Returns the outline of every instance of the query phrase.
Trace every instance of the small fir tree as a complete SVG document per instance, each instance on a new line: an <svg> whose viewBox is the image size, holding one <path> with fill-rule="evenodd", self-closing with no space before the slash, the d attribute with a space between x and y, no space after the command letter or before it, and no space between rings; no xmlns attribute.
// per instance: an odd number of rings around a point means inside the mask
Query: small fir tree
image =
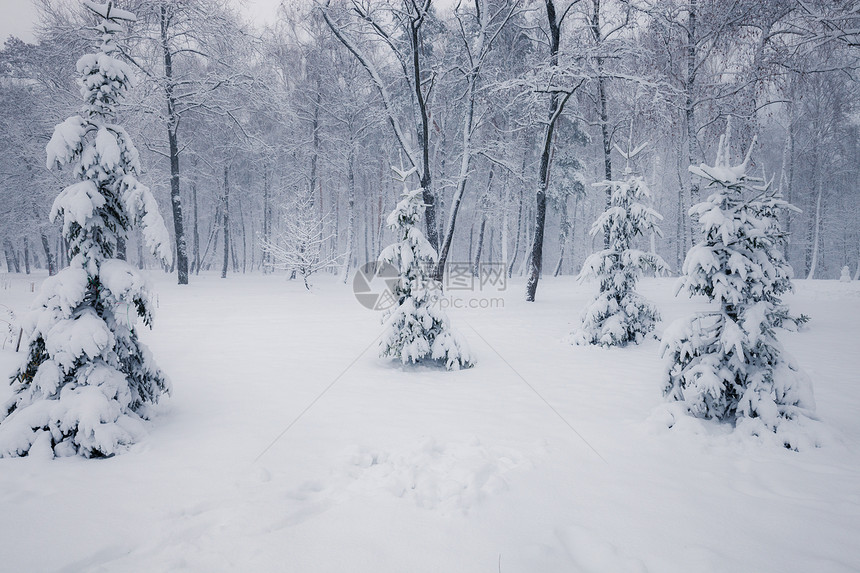
<svg viewBox="0 0 860 573"><path fill-rule="evenodd" d="M170 262L169 238L154 197L137 179L140 168L137 152L124 128L112 123L117 107L133 80L131 67L113 56L117 49L113 35L122 29L120 23L135 20L134 15L108 4L84 3L99 19L100 46L98 53L84 55L77 62L81 92L85 102L81 112L58 125L46 149L48 168L69 163L78 182L66 187L54 201L50 218L63 217L63 234L69 245L70 266L44 281L26 328L30 333L28 357L12 378L13 396L0 410L0 456L24 456L36 449L53 456L80 455L88 457L112 456L137 440L144 430L142 420L168 387L168 382L153 362L148 350L139 342L134 326L137 316L151 326L151 297L143 276L124 261L113 258L118 240L125 240L132 225L140 224L146 242L156 256Z"/></svg>
<svg viewBox="0 0 860 573"><path fill-rule="evenodd" d="M643 177L634 176L629 166L630 160L643 149L644 145L623 155L629 160L624 181L605 181L597 184L601 189L610 191L610 203L606 211L595 221L590 232L593 237L608 235L610 247L587 257L578 280L596 279L600 281L600 292L583 312L581 326L572 336L573 343L582 345L625 346L629 343L639 343L645 335L653 330L659 318L657 308L634 290L645 269L661 273L667 268L662 258L658 255L633 248L634 240L647 232L663 235L657 224L663 217L643 202L651 198Z"/></svg>
<svg viewBox="0 0 860 573"><path fill-rule="evenodd" d="M717 309L677 321L665 331L661 351L668 356L668 375L664 390L666 395L683 403L688 413L698 417L729 421L755 435L775 434L785 447L797 448L800 438L783 423L810 414L814 408L811 382L785 352L774 334L777 327L795 327L808 317L792 318L780 297L791 290L792 271L781 250L786 240L777 218L783 209L794 209L765 183L747 175L754 139L742 164L731 166L729 159L729 131L720 140L715 166L691 166L690 171L705 181L711 193L707 200L694 206L689 212L701 223L703 238L687 254L678 288L692 295L703 295L718 305Z"/></svg>
<svg viewBox="0 0 860 573"><path fill-rule="evenodd" d="M379 258L380 263L391 265L399 270L399 278L394 285L392 294L396 304L383 316L384 330L380 344L380 356L400 359L403 364L431 360L443 362L447 370L472 367L474 362L466 341L451 328L449 319L438 303L438 295L441 291L440 285L432 278L437 260L437 254L419 229L419 222L424 210L421 190L408 191L405 181L414 169L406 172L395 170L404 184L403 198L387 218L387 226L396 234L398 241L384 249Z"/></svg>

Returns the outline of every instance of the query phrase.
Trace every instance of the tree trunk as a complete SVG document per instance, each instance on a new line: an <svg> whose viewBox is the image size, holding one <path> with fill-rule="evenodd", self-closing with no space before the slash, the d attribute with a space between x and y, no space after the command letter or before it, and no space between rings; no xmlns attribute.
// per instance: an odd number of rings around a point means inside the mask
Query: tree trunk
<svg viewBox="0 0 860 573"><path fill-rule="evenodd" d="M13 245L9 239L5 239L4 244L6 249L7 267L11 273L13 267L15 273L21 273L20 261Z"/></svg>
<svg viewBox="0 0 860 573"><path fill-rule="evenodd" d="M372 204L366 202L366 205L370 205L370 209L365 209L365 217L364 240L365 262L370 262L376 258L371 259L371 246L369 236L370 231L371 227L372 213Z"/></svg>
<svg viewBox="0 0 860 573"><path fill-rule="evenodd" d="M503 272L507 273L507 267L509 256L509 220L510 216L509 209L511 191L510 190L508 174L506 174L503 184L502 201L502 216L500 237L501 247L501 259L504 266Z"/></svg>
<svg viewBox="0 0 860 573"><path fill-rule="evenodd" d="M523 219L523 209L524 195L522 183L521 182L519 190L518 212L516 228L515 245L514 243L513 254L508 267L508 277L511 278L516 261L518 256L521 239Z"/></svg>
<svg viewBox="0 0 860 573"><path fill-rule="evenodd" d="M347 283L352 262L354 246L356 217L355 208L355 171L354 167L355 155L355 145L351 144L348 158L347 173L348 185L347 189L348 195L347 199L348 203L348 215L347 238L346 254L342 269L343 278L343 282Z"/></svg>
<svg viewBox="0 0 860 573"><path fill-rule="evenodd" d="M330 253L329 260L335 262L338 258L340 238L340 199L338 187L333 186L330 197L334 208L334 216L332 221L333 229L328 242ZM331 271L334 275L338 272L334 264L331 264Z"/></svg>
<svg viewBox="0 0 860 573"><path fill-rule="evenodd" d="M383 248L382 244L386 218L383 211L383 197L380 195L378 199L377 216L376 243L376 248L375 253L380 254Z"/></svg>
<svg viewBox="0 0 860 573"><path fill-rule="evenodd" d="M191 183L193 206L193 256L192 271L199 275L200 259L199 221L198 214L198 202L196 178Z"/></svg>
<svg viewBox="0 0 860 573"><path fill-rule="evenodd" d="M447 133L447 129L441 129L440 140L436 145L440 152L438 179L445 182L447 174L446 170L447 166L447 152L448 148ZM442 213L449 212L446 200L445 193L441 193L436 199L436 209L438 213ZM443 217L437 217L437 231L439 236L445 236L445 230L443 226L445 222Z"/></svg>
<svg viewBox="0 0 860 573"><path fill-rule="evenodd" d="M785 199L788 203L792 203L793 197L794 164L795 142L795 126L792 112L793 106L789 106L789 129L787 145L787 156L783 159L788 162L784 194ZM786 247L786 258L790 263L792 242L791 232L793 220L793 212L789 209L785 209L785 233L787 238Z"/></svg>
<svg viewBox="0 0 860 573"><path fill-rule="evenodd" d="M188 265L186 239L184 231L180 191L180 182L179 149L177 137L177 131L179 119L176 109L172 69L172 54L169 47L167 8L163 5L160 10L160 19L161 37L165 74L165 89L167 108L169 153L171 173L171 198L176 244L176 252L175 263L178 273L178 285L188 284Z"/></svg>
<svg viewBox="0 0 860 573"><path fill-rule="evenodd" d="M40 237L43 249L45 254L47 267L48 268L49 276L54 276L57 272L56 263L54 258L51 252L49 242L47 236L45 232L40 232Z"/></svg>
<svg viewBox="0 0 860 573"><path fill-rule="evenodd" d="M263 222L263 244L269 244L271 240L271 221L270 198L270 188L268 167L264 167L263 174L264 181ZM271 258L267 248L262 251L261 257L263 272L267 273L272 271L270 262Z"/></svg>
<svg viewBox="0 0 860 573"><path fill-rule="evenodd" d="M567 198L566 196L562 198L560 206L560 219L559 239L560 251L558 261L553 274L554 277L559 276L562 268L564 258L566 243L567 245L570 226L567 205Z"/></svg>
<svg viewBox="0 0 860 573"><path fill-rule="evenodd" d="M255 225L255 217L251 216L249 218L251 242L250 254L251 258L250 264L250 268L252 272L257 268L256 255L256 239L257 235Z"/></svg>
<svg viewBox="0 0 860 573"><path fill-rule="evenodd" d="M495 228L491 221L490 227L489 238L486 243L487 247L487 256L485 260L489 261L490 263L494 263L494 234Z"/></svg>
<svg viewBox="0 0 860 573"><path fill-rule="evenodd" d="M490 169L488 177L487 186L486 190L479 201L481 221L480 225L477 248L473 266L473 276L479 276L480 270L480 263L484 240L484 236L487 218L487 212L489 208L489 198L491 191L492 183L494 175L494 163Z"/></svg>
<svg viewBox="0 0 860 573"><path fill-rule="evenodd" d="M423 200L425 205L425 225L427 232L427 240L438 254L440 247L436 221L435 198L432 188L429 141L429 116L425 95L422 89L422 76L420 56L421 45L419 31L424 19L424 13L414 18L410 18L410 41L412 56L412 84L419 111L420 123L418 127L418 137L421 147L422 160L421 171L421 184ZM426 5L429 9L429 0Z"/></svg>
<svg viewBox="0 0 860 573"><path fill-rule="evenodd" d="M854 275L853 280L856 281L860 280L860 248L858 248L858 260Z"/></svg>
<svg viewBox="0 0 860 573"><path fill-rule="evenodd" d="M476 69L472 69L467 75L467 81L468 89L462 139L463 146L460 170L458 175L457 186L452 201L448 223L439 257L435 276L436 280L441 281L444 274L444 269L453 239L456 220L465 190L471 161L471 144L474 118L475 92L478 78ZM491 165L490 174L490 183L493 176L493 168Z"/></svg>
<svg viewBox="0 0 860 573"><path fill-rule="evenodd" d="M478 277L480 272L480 263L484 240L484 236L486 224L486 217L482 212L478 236L478 240L474 259L472 272L473 276Z"/></svg>
<svg viewBox="0 0 860 573"><path fill-rule="evenodd" d="M223 247L223 261L221 273L221 278L226 278L228 269L230 244L229 231L229 167L224 166L224 190L223 194L222 223L224 236Z"/></svg>
<svg viewBox="0 0 860 573"><path fill-rule="evenodd" d="M241 198L241 193L237 196L237 200L239 212L240 224L242 239L242 273L245 274L247 266L247 252L246 229Z"/></svg>
<svg viewBox="0 0 860 573"><path fill-rule="evenodd" d="M468 241L468 245L467 260L471 262L473 259L473 250L474 232L474 228L475 224L473 220L471 227L470 228L469 237Z"/></svg>
<svg viewBox="0 0 860 573"><path fill-rule="evenodd" d="M805 261L805 268L807 272L807 279L812 279L816 269L818 254L818 232L820 224L820 207L821 197L820 174L820 163L819 144L820 138L816 138L813 142L813 147L811 159L812 196L815 198L811 201L811 206L814 206L814 214L809 220L806 235Z"/></svg>
<svg viewBox="0 0 860 573"><path fill-rule="evenodd" d="M686 217L687 211L684 199L685 177L683 173L680 141L678 141L676 149L677 153L677 159L676 163L679 189L678 187L677 203L678 215L676 219L676 270L679 275L682 273L682 269L687 250L686 247Z"/></svg>
<svg viewBox="0 0 860 573"><path fill-rule="evenodd" d="M575 256L576 250L576 243L577 245L575 234L578 227L577 220L577 216L580 210L579 208L580 204L580 196L578 193L574 199L573 213L571 220L570 234L568 240L568 247L569 245L568 254L569 259L574 265L576 262ZM574 271L575 273L575 266Z"/></svg>
<svg viewBox="0 0 860 573"><path fill-rule="evenodd" d="M15 266L13 253L10 242L8 240L4 240L4 253L6 261L7 271L8 273L12 273ZM15 272L20 272L19 270Z"/></svg>
<svg viewBox="0 0 860 573"><path fill-rule="evenodd" d="M535 207L534 232L531 249L526 290L526 302L534 302L539 280L541 276L547 200L546 193L549 184L551 156L555 125L562 111L564 106L571 94L567 94L561 99L558 93L554 92L550 96L550 103L547 123L544 135L540 163L538 188L536 194ZM560 40L560 22L557 18L553 0L545 0L550 33L550 61L553 66L557 66Z"/></svg>
<svg viewBox="0 0 860 573"><path fill-rule="evenodd" d="M24 247L23 256L24 260L25 272L27 275L31 274L30 256L29 245L29 240L25 236L24 243Z"/></svg>
<svg viewBox="0 0 860 573"><path fill-rule="evenodd" d="M687 74L685 86L685 117L687 132L687 153L688 165L692 166L696 164L696 155L697 131L695 121L695 89L697 70L696 63L697 53L696 40L697 4L698 0L689 0L688 10L689 16L687 31ZM700 191L698 183L688 170L685 178L690 181L690 197L691 205L698 204ZM690 238L690 245L685 245L685 252L692 244L692 237L696 235L691 227Z"/></svg>
<svg viewBox="0 0 860 573"><path fill-rule="evenodd" d="M523 240L525 241L524 246L524 260L520 266L518 276L525 276L531 264L532 253L532 249L530 241L534 233L534 213L532 207L527 205L527 211L524 219Z"/></svg>
<svg viewBox="0 0 860 573"><path fill-rule="evenodd" d="M309 190L310 204L313 208L315 199L314 193L317 193L317 168L320 143L319 134L319 113L321 102L320 80L318 78L317 83L317 95L314 109L314 113L312 123L312 150L310 167Z"/></svg>
<svg viewBox="0 0 860 573"><path fill-rule="evenodd" d="M603 143L604 165L604 176L608 182L612 180L611 149L611 135L609 131L607 105L604 81L606 80L602 77L598 77L598 93L600 104L600 120ZM611 207L611 188L606 188L605 207L607 209ZM608 228L604 233L604 248L609 249L610 235Z"/></svg>
<svg viewBox="0 0 860 573"><path fill-rule="evenodd" d="M813 279L815 274L819 257L821 221L822 214L821 210L822 204L823 187L817 177L815 177L816 196L814 217L811 220L810 233L812 236L812 243L809 252L809 262L807 280Z"/></svg>
<svg viewBox="0 0 860 573"><path fill-rule="evenodd" d="M597 75L597 92L599 108L599 120L601 129L604 163L604 176L606 181L612 181L611 148L611 134L609 129L606 90L606 79L603 75L603 68L604 62L602 57L596 57ZM597 51L599 54L604 40L600 28L600 0L593 0L593 10L591 28ZM611 206L611 189L607 187L605 201L606 210ZM604 248L609 249L609 230L604 231ZM558 266L562 265L560 260ZM554 275L557 276L558 270Z"/></svg>
<svg viewBox="0 0 860 573"><path fill-rule="evenodd" d="M137 242L138 269L143 270L144 268L144 260L143 237L139 235Z"/></svg>
<svg viewBox="0 0 860 573"><path fill-rule="evenodd" d="M232 264L234 273L238 274L239 270L238 257L236 251L236 229L233 229L230 235L230 251ZM235 221L233 224L235 225Z"/></svg>
<svg viewBox="0 0 860 573"><path fill-rule="evenodd" d="M221 215L221 201L219 200L216 204L214 213L208 236L206 248L201 256L200 267L204 267L208 270L209 266L207 262L207 256L213 244L216 245L214 250L217 250L217 246L220 227Z"/></svg>

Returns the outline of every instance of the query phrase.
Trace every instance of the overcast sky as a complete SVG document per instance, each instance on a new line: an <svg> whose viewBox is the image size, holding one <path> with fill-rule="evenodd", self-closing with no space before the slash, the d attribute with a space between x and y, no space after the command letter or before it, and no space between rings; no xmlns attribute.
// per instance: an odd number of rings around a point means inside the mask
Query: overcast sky
<svg viewBox="0 0 860 573"><path fill-rule="evenodd" d="M37 15L33 0L0 0L0 42L4 42L11 34L29 42L34 42L33 28ZM244 11L257 25L272 21L275 17L280 0L244 0L245 7ZM293 2L306 0L288 0ZM239 0L233 0L238 4Z"/></svg>
<svg viewBox="0 0 860 573"><path fill-rule="evenodd" d="M11 34L31 42L34 40L32 30L37 14L34 6L31 0L0 0L0 33L0 41L4 42Z"/></svg>

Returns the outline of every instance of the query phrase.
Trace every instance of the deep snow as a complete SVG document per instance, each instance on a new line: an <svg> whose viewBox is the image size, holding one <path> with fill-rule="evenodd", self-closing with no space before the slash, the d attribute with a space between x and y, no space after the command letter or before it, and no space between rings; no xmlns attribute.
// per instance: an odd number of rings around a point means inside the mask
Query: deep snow
<svg viewBox="0 0 860 573"><path fill-rule="evenodd" d="M780 333L781 340L814 381L818 415L830 434L823 448L795 452L758 444L717 424L688 419L667 430L661 389L663 369L656 339L625 349L577 347L564 342L596 288L567 278L542 280L537 303L524 303L521 281L509 283L503 309L449 309L452 322L468 340L479 361L475 369L453 372L430 368L406 369L375 356L380 316L357 303L348 287L330 277L316 277L314 292L278 276L192 277L192 285L177 287L171 277L155 275L159 300L154 329L140 335L174 386L144 440L126 453L108 460L0 458L0 571L369 571L636 572L743 571L860 571L860 283L796 281L797 293L785 298L795 312L813 316L802 333ZM672 298L673 279L644 279L640 291L659 306L666 324L706 303ZM29 277L14 275L0 278L0 303L21 312L32 300ZM4 379L24 355L9 351L0 349L0 374ZM336 383L284 434L286 427L336 379ZM10 393L2 384L0 402Z"/></svg>

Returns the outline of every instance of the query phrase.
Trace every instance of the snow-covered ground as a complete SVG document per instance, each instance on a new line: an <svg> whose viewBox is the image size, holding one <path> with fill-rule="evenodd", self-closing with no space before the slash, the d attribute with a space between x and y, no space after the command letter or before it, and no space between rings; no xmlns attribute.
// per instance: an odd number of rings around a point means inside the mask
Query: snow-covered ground
<svg viewBox="0 0 860 573"><path fill-rule="evenodd" d="M450 310L452 321L468 339L479 361L474 369L456 372L425 368L409 371L375 356L380 316L356 303L350 288L329 277L316 277L314 293L280 276L193 277L191 286L175 286L172 277L155 277L160 300L154 329L141 334L175 387L146 439L124 455L105 460L0 459L0 570L13 572L158 571L540 572L859 571L860 559L860 283L797 280L791 310L813 316L806 331L779 335L814 381L819 416L829 435L821 448L795 452L758 444L715 424L688 420L668 430L661 392L662 367L656 339L629 349L580 348L563 343L595 287L566 279L543 279L536 304L523 303L523 285L515 280L508 285L503 308ZM702 306L703 302L673 299L672 279L646 279L641 287L670 321ZM0 277L0 303L21 312L32 299L30 277ZM20 359L7 345L0 353L0 377L6 378ZM0 402L10 393L2 384Z"/></svg>

